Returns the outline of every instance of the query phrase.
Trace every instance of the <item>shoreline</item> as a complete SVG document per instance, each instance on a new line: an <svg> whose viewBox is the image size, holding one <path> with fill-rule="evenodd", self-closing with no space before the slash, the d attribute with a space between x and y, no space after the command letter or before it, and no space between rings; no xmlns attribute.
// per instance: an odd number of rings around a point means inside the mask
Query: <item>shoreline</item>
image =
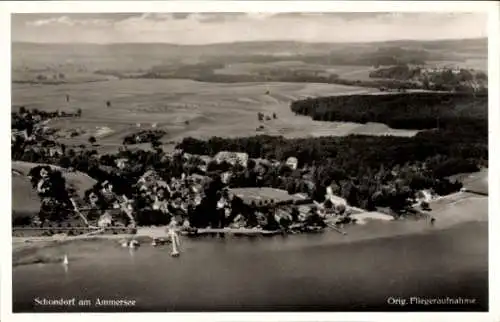
<svg viewBox="0 0 500 322"><path fill-rule="evenodd" d="M141 234L139 229L138 234L105 235L83 236L74 236L67 238L56 238L46 237L40 240L35 241L20 237L14 237L12 247L13 254L12 259L12 268L21 266L39 264L51 264L61 262L60 248L66 246L81 248L93 245L98 246L105 244L113 244L119 247L119 241L135 239L143 243L149 244L153 238L158 238L163 239L159 235ZM480 224L489 221L479 218L475 219L471 219L448 223L442 226L438 226L430 228L424 219L413 222L409 220L396 220L389 222L384 222L377 220L370 220L366 223L362 225L351 225L344 227L349 237L343 236L329 227L325 228L321 235L325 234L336 235L341 238L330 245L339 245L352 244L394 238L404 238L419 235L423 235L434 232L436 233L441 232L470 224ZM364 235L359 235L359 233L349 234L356 226L371 229ZM267 236L257 233L249 234L245 235L241 232L240 236L247 237L259 237L272 238L277 235ZM391 227L393 223L399 223L403 225L419 225L409 230L396 225ZM198 235L200 237L212 237L217 238L218 233L207 233ZM307 235L316 235L307 233L302 233L298 234L287 234L296 236ZM188 235L182 235L186 238L195 240L197 236L192 237ZM327 246L331 243L314 244L314 246ZM84 258L92 254L84 255L77 256L77 258ZM381 227L387 228L390 227L395 229L387 231ZM231 236L238 237L238 234L233 232ZM165 230L160 227L152 230ZM377 223L383 225L377 227ZM151 231L151 227L146 229ZM147 245L143 247L153 247Z"/></svg>

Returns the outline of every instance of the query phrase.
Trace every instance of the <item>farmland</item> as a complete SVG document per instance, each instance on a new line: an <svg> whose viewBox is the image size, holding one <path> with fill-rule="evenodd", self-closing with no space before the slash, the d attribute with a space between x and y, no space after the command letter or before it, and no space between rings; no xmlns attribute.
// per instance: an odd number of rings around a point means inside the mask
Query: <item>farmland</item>
<svg viewBox="0 0 500 322"><path fill-rule="evenodd" d="M230 84L206 83L187 80L159 80L127 79L92 83L49 85L12 84L12 93L13 111L21 105L31 109L73 111L82 108L82 117L77 119L62 119L51 121L50 126L63 129L81 129L85 134L69 139L65 143L85 144L90 136L95 136L102 148L111 148L121 145L123 137L140 129L155 127L166 131L167 135L163 138L164 142L181 139L186 136L205 138L216 135L232 137L236 136L255 135L257 127L264 125L259 134L281 135L288 137L333 135L338 136L354 133L375 134L389 134L407 136L413 135L415 131L393 130L381 124L370 124L342 123L314 121L304 116L296 116L289 110L289 105L293 100L308 97L376 92L376 89L327 84L283 83L246 83ZM260 123L257 118L258 111L268 115L276 112L277 118ZM70 96L70 101L66 102L66 95ZM106 101L110 102L110 107L105 106Z"/></svg>

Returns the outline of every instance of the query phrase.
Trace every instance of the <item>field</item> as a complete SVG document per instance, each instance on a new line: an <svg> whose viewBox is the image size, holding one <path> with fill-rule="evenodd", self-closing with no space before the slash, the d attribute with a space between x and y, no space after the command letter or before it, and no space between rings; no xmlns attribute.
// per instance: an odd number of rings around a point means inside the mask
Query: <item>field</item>
<svg viewBox="0 0 500 322"><path fill-rule="evenodd" d="M488 197L475 195L475 194L464 192L459 192L430 202L431 213L438 221L442 221L451 224L469 221L483 221L488 219Z"/></svg>
<svg viewBox="0 0 500 322"><path fill-rule="evenodd" d="M369 80L369 73L375 68L367 66L332 65L324 65L308 63L298 60L292 60L290 61L283 61L263 63L236 63L226 64L223 68L215 69L214 73L218 74L233 75L255 75L261 73L266 73L270 71L278 71L282 72L301 71L309 73L316 73L321 76L338 75L341 79L358 80Z"/></svg>
<svg viewBox="0 0 500 322"><path fill-rule="evenodd" d="M329 84L295 83L246 83L230 84L206 83L187 80L133 80L129 79L80 84L42 85L12 84L12 103L14 111L20 105L30 109L75 111L82 108L82 117L77 119L64 119L52 121L49 126L62 129L80 129L87 133L67 140L67 144L85 144L91 135L96 136L101 149L114 149L121 144L124 136L140 129L156 127L167 131L164 142L175 141L187 136L202 138L214 136L233 137L259 134L280 135L287 137L322 136L329 135L339 136L357 133L380 135L386 134L406 136L414 135L415 131L394 130L380 124L362 124L313 121L309 117L297 116L290 111L289 105L292 100L308 97L377 92L376 89ZM257 116L258 111L270 116L276 112L277 119L266 120L259 122ZM106 101L111 101L111 106L106 108ZM66 94L70 96L70 101L66 103ZM263 129L255 131L262 124Z"/></svg>
<svg viewBox="0 0 500 322"><path fill-rule="evenodd" d="M38 213L41 203L40 199L27 176L30 170L34 167L40 165L40 164L18 161L12 161L12 210L14 217L18 216L31 215ZM61 171L68 185L74 187L82 198L85 191L93 186L98 181L81 172L68 172L56 166L52 166L50 167Z"/></svg>
<svg viewBox="0 0 500 322"><path fill-rule="evenodd" d="M41 201L32 185L28 178L13 171L12 176L12 205L13 219L17 216L32 215L36 214L39 210L41 205Z"/></svg>
<svg viewBox="0 0 500 322"><path fill-rule="evenodd" d="M488 195L488 173L489 173L488 169L483 169L479 172L473 173L468 173L456 175L449 178L452 180L456 180L462 182L466 190L474 193L484 195Z"/></svg>

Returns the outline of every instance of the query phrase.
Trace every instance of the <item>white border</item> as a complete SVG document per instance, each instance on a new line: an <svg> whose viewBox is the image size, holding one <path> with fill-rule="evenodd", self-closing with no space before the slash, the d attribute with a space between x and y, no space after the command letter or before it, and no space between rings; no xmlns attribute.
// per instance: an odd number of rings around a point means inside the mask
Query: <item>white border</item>
<svg viewBox="0 0 500 322"><path fill-rule="evenodd" d="M136 321L141 318L156 319L223 321L390 321L444 321L477 321L500 322L500 311L494 303L500 303L498 278L493 273L499 271L498 255L495 245L500 245L499 237L494 233L500 221L496 216L498 212L498 199L492 196L498 196L498 165L498 158L494 151L500 151L497 129L499 117L499 42L500 38L499 16L500 6L494 1L356 1L303 1L299 2L285 1L124 1L37 1L15 2L0 2L0 28L2 45L0 71L0 80L3 91L0 96L5 117L0 118L0 129L6 133L1 136L1 147L5 156L0 162L5 178L0 198L6 210L1 217L1 237L3 244L1 248L1 317L3 321L32 321L43 318L52 321L80 320L85 322L90 318L106 320ZM331 11L354 12L378 12L385 11L418 12L488 12L489 58L489 94L490 158L489 202L490 288L490 312L486 313L209 313L184 314L178 313L77 314L12 314L12 258L10 206L11 200L10 161L6 158L10 153L10 144L7 133L10 128L10 44L10 13L33 12L43 13L68 12L177 12L326 12Z"/></svg>

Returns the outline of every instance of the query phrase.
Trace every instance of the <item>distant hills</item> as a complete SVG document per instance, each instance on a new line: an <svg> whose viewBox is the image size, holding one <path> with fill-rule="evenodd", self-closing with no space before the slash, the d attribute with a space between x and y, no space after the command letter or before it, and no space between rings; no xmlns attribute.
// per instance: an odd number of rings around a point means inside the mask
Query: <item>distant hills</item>
<svg viewBox="0 0 500 322"><path fill-rule="evenodd" d="M224 43L199 45L183 45L164 43L123 43L101 44L79 43L34 43L12 42L12 72L14 82L25 83L39 83L53 82L54 75L64 75L64 82L83 82L107 79L102 76L151 78L186 78L204 81L240 81L265 80L291 81L290 79L312 82L324 82L330 79L330 75L317 76L321 70L331 75L330 67L345 66L360 66L364 69L403 64L423 65L428 64L457 64L464 67L473 66L477 69L485 69L487 58L487 38L429 41L409 40L357 43L311 43L288 41L267 41ZM270 76L254 75L245 71L240 75L220 75L218 71L233 64L249 63L262 65ZM297 72L285 66L269 66L265 64L291 61L298 62L305 65ZM282 75L290 72L300 73L299 76Z"/></svg>
<svg viewBox="0 0 500 322"><path fill-rule="evenodd" d="M446 56L450 57L463 55L483 57L487 57L487 39L482 37L477 39L446 40L434 41L405 40L378 42L356 43L310 43L287 41L268 41L225 43L198 45L181 45L165 43L123 43L101 44L79 43L66 44L58 43L34 43L12 42L13 65L26 64L33 62L65 62L69 60L89 63L88 58L99 58L103 62L107 61L111 64L112 58L121 60L126 58L131 65L134 61L145 62L150 62L150 66L142 66L146 68L171 61L182 61L186 63L197 63L208 59L233 57L270 55L279 57L310 56L346 55L377 52L381 49L393 48L398 47L402 50L417 52L426 52L429 57L436 56ZM96 68L112 68L108 66L100 66Z"/></svg>

